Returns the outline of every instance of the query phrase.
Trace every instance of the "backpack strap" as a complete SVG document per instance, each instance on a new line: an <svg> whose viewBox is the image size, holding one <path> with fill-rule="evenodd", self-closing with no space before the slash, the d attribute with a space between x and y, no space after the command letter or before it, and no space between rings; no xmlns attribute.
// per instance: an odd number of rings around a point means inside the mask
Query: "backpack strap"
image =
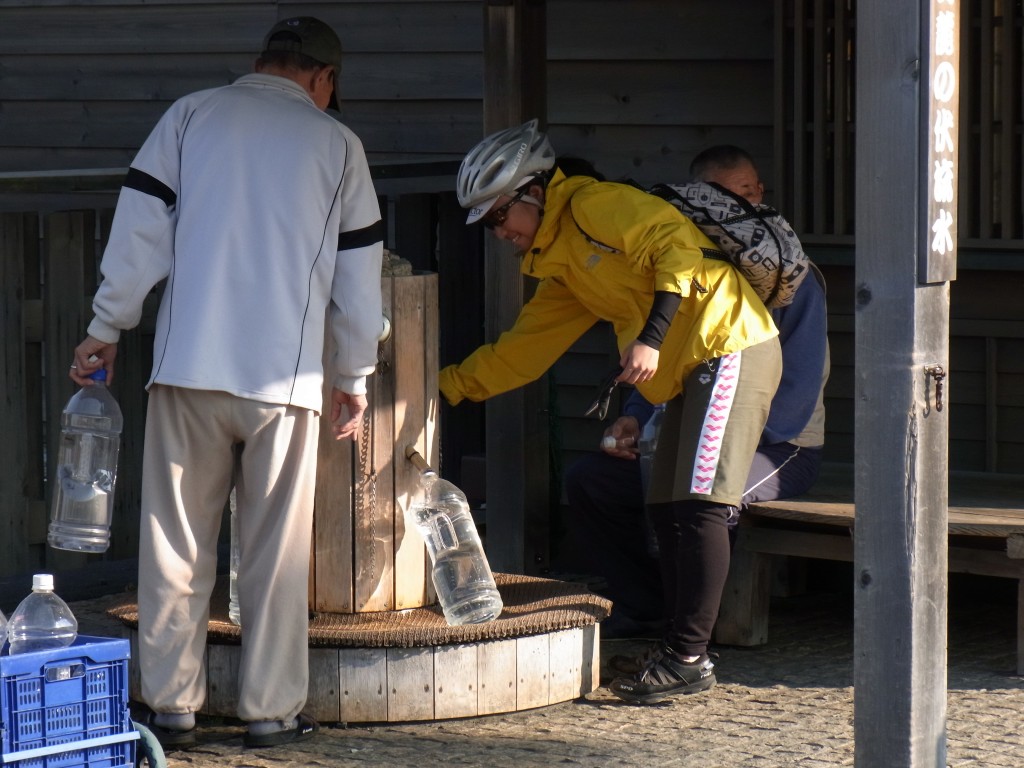
<svg viewBox="0 0 1024 768"><path fill-rule="evenodd" d="M770 294L764 301L766 306L770 305L779 293L783 283L782 244L769 222L767 217L771 215L777 216L778 212L768 206L759 207L716 182L701 182L715 189L735 201L744 211L748 217L760 220L775 244L779 257L776 282ZM649 189L649 192L669 202L676 201L688 205L688 201L675 189L669 185L663 183L659 183ZM715 250L714 255L708 253L708 249L702 248L703 252L713 258L724 258L729 260L725 253L719 256L720 252Z"/></svg>

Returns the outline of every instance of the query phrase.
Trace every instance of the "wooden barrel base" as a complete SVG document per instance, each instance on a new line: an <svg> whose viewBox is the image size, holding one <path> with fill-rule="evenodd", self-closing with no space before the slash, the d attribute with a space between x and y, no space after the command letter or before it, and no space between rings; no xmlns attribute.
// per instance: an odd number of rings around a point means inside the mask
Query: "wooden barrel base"
<svg viewBox="0 0 1024 768"><path fill-rule="evenodd" d="M608 616L610 603L576 584L529 577L495 574L505 607L501 618L487 624L449 628L437 606L402 611L367 614L316 614L311 621L309 657L310 679L306 712L322 722L402 722L444 719L527 710L575 699L599 687L599 622ZM226 589L218 589L212 601L207 652L208 692L204 714L235 717L240 651L238 628L226 622ZM128 626L133 645L137 642L137 605L128 602L109 611ZM138 699L138 669L132 664L131 696Z"/></svg>

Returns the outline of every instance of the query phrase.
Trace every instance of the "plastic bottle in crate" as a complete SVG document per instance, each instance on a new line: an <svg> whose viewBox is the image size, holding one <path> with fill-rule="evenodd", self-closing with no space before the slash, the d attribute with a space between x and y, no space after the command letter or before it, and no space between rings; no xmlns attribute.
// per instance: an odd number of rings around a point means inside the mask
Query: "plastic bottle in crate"
<svg viewBox="0 0 1024 768"><path fill-rule="evenodd" d="M94 383L81 389L70 398L61 415L62 430L56 468L56 484L48 536L49 546L59 549L95 553L105 552L109 546L117 463L123 419L117 402L106 386L106 371L101 368L90 376Z"/></svg>
<svg viewBox="0 0 1024 768"><path fill-rule="evenodd" d="M54 591L53 574L35 574L33 578L32 592L22 600L7 623L7 633L11 654L26 653L66 647L73 643L77 635L78 623L70 608Z"/></svg>

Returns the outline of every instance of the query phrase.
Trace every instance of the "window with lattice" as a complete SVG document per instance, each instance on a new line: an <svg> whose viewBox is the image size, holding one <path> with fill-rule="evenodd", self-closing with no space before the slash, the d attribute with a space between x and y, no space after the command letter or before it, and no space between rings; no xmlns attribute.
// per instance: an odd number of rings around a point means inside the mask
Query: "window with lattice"
<svg viewBox="0 0 1024 768"><path fill-rule="evenodd" d="M854 233L856 90L856 0L776 0L776 198L805 243L821 245L851 245ZM1024 9L1020 0L961 0L960 93L958 230L961 248L1004 250L1024 249Z"/></svg>

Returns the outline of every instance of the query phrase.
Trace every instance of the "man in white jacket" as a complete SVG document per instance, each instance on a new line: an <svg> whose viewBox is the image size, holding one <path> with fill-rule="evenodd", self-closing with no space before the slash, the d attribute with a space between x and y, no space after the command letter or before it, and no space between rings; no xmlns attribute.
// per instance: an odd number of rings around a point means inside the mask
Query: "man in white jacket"
<svg viewBox="0 0 1024 768"><path fill-rule="evenodd" d="M86 339L76 348L70 377L82 386L99 366L112 377L120 332L138 324L145 297L164 280L156 328L145 441L139 583L139 657L143 698L152 711L149 724L166 748L195 744L195 714L205 699L206 675L203 660L211 595L216 577L218 533L225 503L235 483L241 551L239 587L243 632L238 716L247 722L246 746L270 746L309 737L318 725L300 712L306 703L308 635L307 585L320 411L323 405L325 318L338 350L332 364L331 421L335 438L355 438L366 404L366 377L374 370L381 317L382 228L379 207L361 141L345 126L324 113L334 93L342 56L340 40L328 25L308 16L279 21L267 35L254 72L229 85L184 96L163 116L134 159L120 194ZM232 477L235 452L240 452L238 477Z"/></svg>

